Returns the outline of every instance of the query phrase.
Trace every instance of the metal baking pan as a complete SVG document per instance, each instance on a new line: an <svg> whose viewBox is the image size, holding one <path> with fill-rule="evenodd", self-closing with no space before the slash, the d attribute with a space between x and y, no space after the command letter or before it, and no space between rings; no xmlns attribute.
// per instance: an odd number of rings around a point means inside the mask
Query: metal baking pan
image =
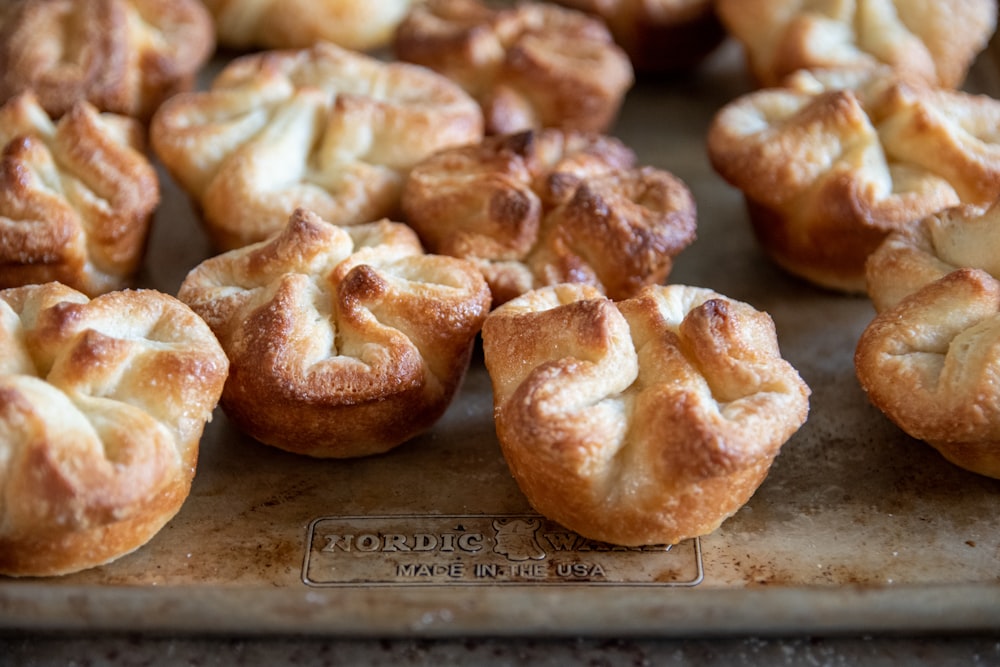
<svg viewBox="0 0 1000 667"><path fill-rule="evenodd" d="M147 546L107 566L54 579L0 579L0 629L89 630L267 634L272 633L386 636L504 635L623 636L997 630L1000 623L1000 483L956 468L923 443L908 438L868 403L853 374L853 346L874 312L866 299L825 292L788 276L766 260L753 239L740 193L726 186L708 165L703 136L713 112L749 87L738 46L727 42L696 74L686 77L640 81L629 94L614 133L637 151L641 162L670 170L691 186L699 206L698 240L679 257L669 281L709 287L773 315L783 353L812 388L810 419L781 451L767 479L746 506L709 536L670 546L623 550L585 540L534 514L509 474L495 437L489 381L478 352L457 401L430 432L383 456L347 461L316 461L265 447L236 431L219 410L205 432L194 489L181 511ZM142 284L174 294L187 271L210 254L210 246L185 196L165 177ZM1000 95L996 51L981 55L966 88Z"/></svg>

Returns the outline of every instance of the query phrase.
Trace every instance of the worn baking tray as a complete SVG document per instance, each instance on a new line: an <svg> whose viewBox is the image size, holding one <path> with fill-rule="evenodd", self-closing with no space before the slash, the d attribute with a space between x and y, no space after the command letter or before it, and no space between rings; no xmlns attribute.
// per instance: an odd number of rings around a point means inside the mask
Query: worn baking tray
<svg viewBox="0 0 1000 667"><path fill-rule="evenodd" d="M866 299L833 294L800 282L770 265L754 242L740 196L711 171L704 149L704 133L714 110L749 87L738 46L729 41L692 76L640 81L629 94L614 132L637 151L642 162L668 169L688 182L699 205L699 238L678 260L670 281L709 287L771 313L783 351L813 390L808 422L783 448L768 477L749 503L710 536L667 547L625 550L588 542L535 515L509 475L495 438L489 381L477 353L458 399L432 431L383 456L348 461L316 461L267 448L238 433L219 410L205 432L194 489L180 513L147 546L109 565L59 579L0 579L0 628L406 636L479 635L654 635L1000 630L1000 483L953 467L929 447L904 435L868 403L854 376L852 357L857 337L874 313ZM164 177L162 205L157 214L142 283L174 294L187 271L211 252L187 199ZM977 92L1000 93L999 64L992 49L979 58L966 87Z"/></svg>

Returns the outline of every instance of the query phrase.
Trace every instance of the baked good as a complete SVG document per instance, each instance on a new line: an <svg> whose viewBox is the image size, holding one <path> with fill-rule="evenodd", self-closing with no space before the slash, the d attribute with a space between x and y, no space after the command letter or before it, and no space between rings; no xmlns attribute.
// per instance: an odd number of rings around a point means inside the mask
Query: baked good
<svg viewBox="0 0 1000 667"><path fill-rule="evenodd" d="M587 538L621 545L670 544L712 532L749 499L762 482L780 448L807 419L809 390L796 371L780 356L773 322L767 314L706 289L679 285L645 287L636 297L615 303L587 285L565 284L534 290L494 310L482 326L483 356L492 382L497 434L506 460L517 483L538 512Z"/></svg>
<svg viewBox="0 0 1000 667"><path fill-rule="evenodd" d="M266 0L203 0L215 20L218 44L237 49L259 48L272 49L306 48L320 41L329 41L345 48L356 50L369 50L387 46L391 41L395 29L416 0Z"/></svg>
<svg viewBox="0 0 1000 667"><path fill-rule="evenodd" d="M642 72L673 72L693 69L721 44L726 33L716 14L713 0L557 0L559 4L596 15L606 22L616 41L627 53L635 70Z"/></svg>
<svg viewBox="0 0 1000 667"><path fill-rule="evenodd" d="M175 515L187 497L196 466L200 437L221 393L229 364L211 331L188 307L169 295L150 290L112 292L92 299L57 282L0 290L0 517L0 574L15 576L44 576L65 574L107 563L144 545Z"/></svg>
<svg viewBox="0 0 1000 667"><path fill-rule="evenodd" d="M855 366L858 379L872 403L907 434L934 447L948 460L964 469L1000 479L1000 393L996 381L1000 366L1000 282L985 270L965 267L957 269L915 291L875 317L862 333L856 348Z"/></svg>
<svg viewBox="0 0 1000 667"><path fill-rule="evenodd" d="M584 13L542 2L525 2L495 9L477 0L429 0L414 7L395 32L394 47L397 58L426 66L456 81L482 104L488 134L504 134L530 128L553 127L603 133L611 128L626 93L633 83L633 71L627 55L616 45L605 23Z"/></svg>
<svg viewBox="0 0 1000 667"><path fill-rule="evenodd" d="M152 215L159 201L159 184L155 170L143 152L143 128L133 118L100 112L87 102L78 102L56 122L51 121L30 91L17 95L0 108L0 288L58 280L91 296L127 286L137 271L143 258Z"/></svg>
<svg viewBox="0 0 1000 667"><path fill-rule="evenodd" d="M997 5L996 0L883 0L864 2L805 2L801 0L716 0L716 11L727 30L743 45L750 71L762 87L777 86L785 76L800 69L891 66L906 78L936 86L955 88L961 85L973 60L986 46L996 27Z"/></svg>
<svg viewBox="0 0 1000 667"><path fill-rule="evenodd" d="M164 99L193 85L196 73L214 52L214 27L211 17L199 0L8 0L0 11L0 102L27 90L34 90L43 107L53 116L60 116L83 99L100 109L147 120Z"/></svg>
<svg viewBox="0 0 1000 667"><path fill-rule="evenodd" d="M583 282L595 286L615 300L631 296L646 284L661 282L671 270L674 257L695 239L696 203L685 183L666 171L636 164L634 152L612 136L549 129L486 137L482 142L439 152L412 168L402 196L403 215L431 252L466 258L480 266L490 285L495 306L536 287L563 282Z"/></svg>
<svg viewBox="0 0 1000 667"><path fill-rule="evenodd" d="M299 206L308 208L332 223L343 224L372 221L396 212L403 179L411 166L441 148L478 141L482 136L482 114L477 104L462 89L439 74L406 63L388 63L323 42L309 48L295 51L271 51L244 56L230 62L215 79L210 90L177 95L162 106L151 123L150 134L154 150L171 174L200 208L209 235L220 249L232 249L258 241L282 229L290 214Z"/></svg>
<svg viewBox="0 0 1000 667"><path fill-rule="evenodd" d="M265 444L314 457L354 457L385 452L431 427L449 405L468 367L473 343L489 308L489 288L474 267L459 259L424 254L416 236L406 225L385 220L349 226L335 226L301 208L293 213L284 229L273 238L208 259L191 271L177 295L209 322L232 364L221 402L228 417L245 432Z"/></svg>
<svg viewBox="0 0 1000 667"><path fill-rule="evenodd" d="M961 204L984 206L1000 196L1000 150L995 131L1000 119L1000 101L959 91L915 85L900 80L890 69L797 72L783 86L750 92L725 105L712 120L707 139L709 157L715 170L744 194L755 233L765 251L786 270L822 286L850 292L865 292L864 262L889 232L901 229L930 214Z"/></svg>
<svg viewBox="0 0 1000 667"><path fill-rule="evenodd" d="M966 267L982 269L995 276L1000 276L998 248L1000 244L1000 202L985 208L975 206L958 206L926 217L914 225L890 234L868 259L866 266L867 291L877 312L882 312L891 308L908 295L960 268Z"/></svg>

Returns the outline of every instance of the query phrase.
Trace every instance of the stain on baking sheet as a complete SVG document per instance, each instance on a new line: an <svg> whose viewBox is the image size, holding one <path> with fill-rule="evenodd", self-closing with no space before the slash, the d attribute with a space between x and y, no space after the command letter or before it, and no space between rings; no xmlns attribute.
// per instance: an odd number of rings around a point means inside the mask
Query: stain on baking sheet
<svg viewBox="0 0 1000 667"><path fill-rule="evenodd" d="M694 539L675 545L624 547L588 540L536 514L524 515L374 516L324 517L313 520L308 531L302 581L309 586L542 585L694 586L703 580L700 540Z"/></svg>

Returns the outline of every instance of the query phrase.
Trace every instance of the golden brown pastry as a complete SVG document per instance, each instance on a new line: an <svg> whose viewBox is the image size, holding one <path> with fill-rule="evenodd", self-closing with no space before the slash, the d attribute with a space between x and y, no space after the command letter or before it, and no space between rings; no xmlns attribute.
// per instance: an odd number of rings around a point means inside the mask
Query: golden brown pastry
<svg viewBox="0 0 1000 667"><path fill-rule="evenodd" d="M605 23L586 14L546 3L526 2L503 8L492 8L477 0L430 0L415 6L399 27L393 40L396 54L400 59L429 67L453 79L482 104L488 134L504 134L530 128L555 127L600 133L611 129L625 95L633 83L633 71L627 55L616 45Z"/></svg>
<svg viewBox="0 0 1000 667"><path fill-rule="evenodd" d="M618 140L608 136L550 129L486 137L481 143L442 151L413 167L401 198L405 217L431 252L466 258L476 263L488 279L495 306L534 288L562 282L578 282L593 285L615 300L633 295L644 285L661 282L670 272L674 257L695 239L696 207L692 194L682 181L666 171L636 165L635 154Z"/></svg>
<svg viewBox="0 0 1000 667"><path fill-rule="evenodd" d="M986 46L996 27L997 0L861 0L850 2L835 0L716 0L716 11L730 34L743 44L751 72L762 86L776 86L787 75L800 69L891 66L906 78L936 86L955 88L961 85L973 60Z"/></svg>
<svg viewBox="0 0 1000 667"><path fill-rule="evenodd" d="M1000 147L995 129L1000 123L1000 101L952 90L913 85L901 81L887 70L797 72L784 86L751 92L725 105L712 120L707 139L711 164L725 179L744 193L754 230L764 250L782 267L821 286L852 292L865 292L864 261L890 232L910 226L925 216L961 204L984 206L1000 196Z"/></svg>
<svg viewBox="0 0 1000 667"><path fill-rule="evenodd" d="M515 480L537 511L588 538L623 545L673 543L712 532L750 498L765 477L780 448L807 419L809 390L796 371L780 356L773 322L767 314L703 288L676 285L646 287L635 297L615 304L589 286L565 284L532 291L491 312L482 330L484 359L492 381L498 439Z"/></svg>
<svg viewBox="0 0 1000 667"><path fill-rule="evenodd" d="M424 254L415 234L406 225L385 221L340 227L327 223L308 210L295 210L285 229L274 238L206 260L187 276L178 295L209 323L229 356L231 367L221 403L227 415L238 427L259 441L290 451L317 457L354 457L385 452L431 427L446 409L466 372L474 340L489 309L489 288L475 268L463 260Z"/></svg>
<svg viewBox="0 0 1000 667"><path fill-rule="evenodd" d="M128 285L143 259L152 215L159 201L159 187L156 172L143 153L143 129L134 118L99 112L87 102L77 103L56 122L51 121L30 92L15 96L0 109L0 288L58 280L92 296Z"/></svg>
<svg viewBox="0 0 1000 667"><path fill-rule="evenodd" d="M483 135L481 111L476 103L455 84L434 72L405 63L388 63L323 42L306 50L266 52L242 57L228 63L207 91L177 95L162 106L152 121L150 132L153 148L173 177L198 204L211 239L221 249L232 249L261 240L282 229L292 211L300 205L339 225L366 222L396 213L404 176L414 164L442 148L478 141Z"/></svg>
<svg viewBox="0 0 1000 667"><path fill-rule="evenodd" d="M53 116L60 116L83 99L100 109L147 120L163 100L177 92L192 87L197 71L214 52L214 27L211 17L199 0L8 0L0 12L0 102L27 90L34 90L44 108Z"/></svg>
<svg viewBox="0 0 1000 667"><path fill-rule="evenodd" d="M107 563L144 545L176 514L188 495L195 470L201 434L221 394L229 363L209 328L189 308L174 298L152 290L112 292L92 299L57 282L0 291L0 573L15 576L43 576L64 574Z"/></svg>
<svg viewBox="0 0 1000 667"><path fill-rule="evenodd" d="M328 41L348 49L369 50L386 46L390 43L395 30L416 0L203 0L215 19L218 41L221 45L241 49L252 48L280 49L309 47L321 41Z"/></svg>
<svg viewBox="0 0 1000 667"><path fill-rule="evenodd" d="M700 64L723 40L725 32L714 10L714 0L558 0L559 4L596 15L606 22L616 41L628 54L635 70L645 72L666 72L689 70Z"/></svg>
<svg viewBox="0 0 1000 667"><path fill-rule="evenodd" d="M959 268L917 290L877 315L860 336L855 355L856 373L871 402L908 435L928 443L955 465L983 475L1000 479L1000 391L996 382L1000 369L1000 282L983 269Z"/></svg>
<svg viewBox="0 0 1000 667"><path fill-rule="evenodd" d="M888 310L908 295L957 269L965 267L982 269L994 276L1000 276L1000 202L985 209L975 206L961 206L945 210L922 219L916 224L889 235L869 258L866 265L867 290L877 312Z"/></svg>

